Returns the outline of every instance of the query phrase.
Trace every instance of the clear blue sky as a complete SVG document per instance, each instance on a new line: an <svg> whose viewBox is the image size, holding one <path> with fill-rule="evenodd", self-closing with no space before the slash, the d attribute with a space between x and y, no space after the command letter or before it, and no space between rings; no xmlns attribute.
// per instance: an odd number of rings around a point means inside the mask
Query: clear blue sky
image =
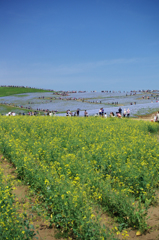
<svg viewBox="0 0 159 240"><path fill-rule="evenodd" d="M0 0L0 85L20 85L58 90L94 90L98 91L105 90L128 90L151 89L159 89L159 0L44 0Z"/></svg>

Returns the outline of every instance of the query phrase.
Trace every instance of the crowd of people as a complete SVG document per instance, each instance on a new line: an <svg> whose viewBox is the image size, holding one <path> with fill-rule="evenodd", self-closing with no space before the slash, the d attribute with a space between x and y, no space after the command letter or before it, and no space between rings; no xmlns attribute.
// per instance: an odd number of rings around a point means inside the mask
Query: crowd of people
<svg viewBox="0 0 159 240"><path fill-rule="evenodd" d="M125 108L122 114L122 110L119 106L118 112L114 113L115 112L110 112L109 117L116 117L120 118L125 117L123 118L128 117L129 119L130 115L130 110L128 107L127 111ZM9 112L5 115L8 116L25 115L34 116L39 115L39 112L37 111L32 111L25 113L21 113L17 114L14 112ZM107 118L108 116L106 112L104 112L104 108L100 108L98 112L93 116L98 117L98 116L102 117ZM69 110L66 111L66 116L80 116L80 110L79 108L74 112L72 112ZM48 111L43 115L50 116L56 116L57 111ZM159 122L159 110L154 116L153 120L152 118L151 121L154 122ZM86 109L84 112L84 117L88 117L89 115Z"/></svg>
<svg viewBox="0 0 159 240"><path fill-rule="evenodd" d="M110 117L115 117L115 116L119 118L123 117L121 116L125 117L129 117L130 115L130 111L129 107L126 111L126 109L124 109L123 114L122 116L122 111L121 107L119 107L118 112L114 113L115 112L110 112L110 116L109 114ZM104 108L100 108L98 112L99 113L97 113L94 115L95 117L100 116L107 118L108 117L106 112L104 112ZM72 112L69 110L66 111L66 116L79 116L80 110L78 107L77 111L73 112ZM84 112L84 117L88 117L89 115L86 109Z"/></svg>
<svg viewBox="0 0 159 240"><path fill-rule="evenodd" d="M115 116L119 118L122 118L122 116L124 117L129 117L130 115L130 111L129 107L126 111L126 109L124 109L123 114L124 115L122 115L122 111L121 107L119 107L118 112L114 113L115 112L110 112L110 116L109 114L110 117L115 117ZM105 110L102 108L100 108L98 113L95 114L95 116L102 116L106 118L107 118L107 113L103 111Z"/></svg>

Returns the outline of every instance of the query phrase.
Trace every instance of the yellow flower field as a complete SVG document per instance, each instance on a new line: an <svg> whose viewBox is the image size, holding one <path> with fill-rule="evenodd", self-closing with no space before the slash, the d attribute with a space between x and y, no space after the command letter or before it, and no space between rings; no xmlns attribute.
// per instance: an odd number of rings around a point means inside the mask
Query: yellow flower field
<svg viewBox="0 0 159 240"><path fill-rule="evenodd" d="M157 132L159 128L158 124L126 119L82 118L75 118L57 117L53 118L45 117L27 117L22 116L12 117L1 116L0 120L0 147L3 154L16 168L18 177L33 188L47 204L50 217L50 224L55 223L57 227L61 227L65 231L79 239L115 239L110 231L100 224L100 220L97 213L97 209L115 216L120 226L136 228L145 231L146 227L146 216L148 208L155 200L155 190L158 186L159 182L159 144L155 138L151 136L153 132Z"/></svg>

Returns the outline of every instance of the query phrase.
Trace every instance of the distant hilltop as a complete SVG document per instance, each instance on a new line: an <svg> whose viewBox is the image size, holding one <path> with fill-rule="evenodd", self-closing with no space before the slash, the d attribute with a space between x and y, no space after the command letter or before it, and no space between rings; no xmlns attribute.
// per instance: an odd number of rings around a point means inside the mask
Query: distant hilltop
<svg viewBox="0 0 159 240"><path fill-rule="evenodd" d="M35 87L23 86L9 85L1 85L0 87L6 87L19 88L32 89L36 89L50 91L54 91L56 90L46 89Z"/></svg>
<svg viewBox="0 0 159 240"><path fill-rule="evenodd" d="M1 85L0 87L7 87L18 88L33 89L37 89L47 91L62 93L66 94L71 93L85 93L90 91L83 90L85 91L79 90L80 91L75 90L69 91L59 90L47 89L34 87L24 86L8 85ZM139 90L123 91L105 90L101 90L102 93L126 93L131 92L129 93L145 92L149 93L152 92L150 93L155 92L159 92L159 90L151 90L149 89L145 90L141 89L143 90ZM89 92L98 92L95 90L91 91Z"/></svg>

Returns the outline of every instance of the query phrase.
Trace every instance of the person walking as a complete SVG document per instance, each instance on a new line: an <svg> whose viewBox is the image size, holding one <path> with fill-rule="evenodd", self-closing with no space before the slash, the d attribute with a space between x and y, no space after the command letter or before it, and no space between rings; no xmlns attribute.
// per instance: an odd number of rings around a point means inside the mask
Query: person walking
<svg viewBox="0 0 159 240"><path fill-rule="evenodd" d="M77 112L77 116L79 116L79 112L80 112L78 107Z"/></svg>
<svg viewBox="0 0 159 240"><path fill-rule="evenodd" d="M118 111L120 115L122 114L122 110L120 106L118 110Z"/></svg>

